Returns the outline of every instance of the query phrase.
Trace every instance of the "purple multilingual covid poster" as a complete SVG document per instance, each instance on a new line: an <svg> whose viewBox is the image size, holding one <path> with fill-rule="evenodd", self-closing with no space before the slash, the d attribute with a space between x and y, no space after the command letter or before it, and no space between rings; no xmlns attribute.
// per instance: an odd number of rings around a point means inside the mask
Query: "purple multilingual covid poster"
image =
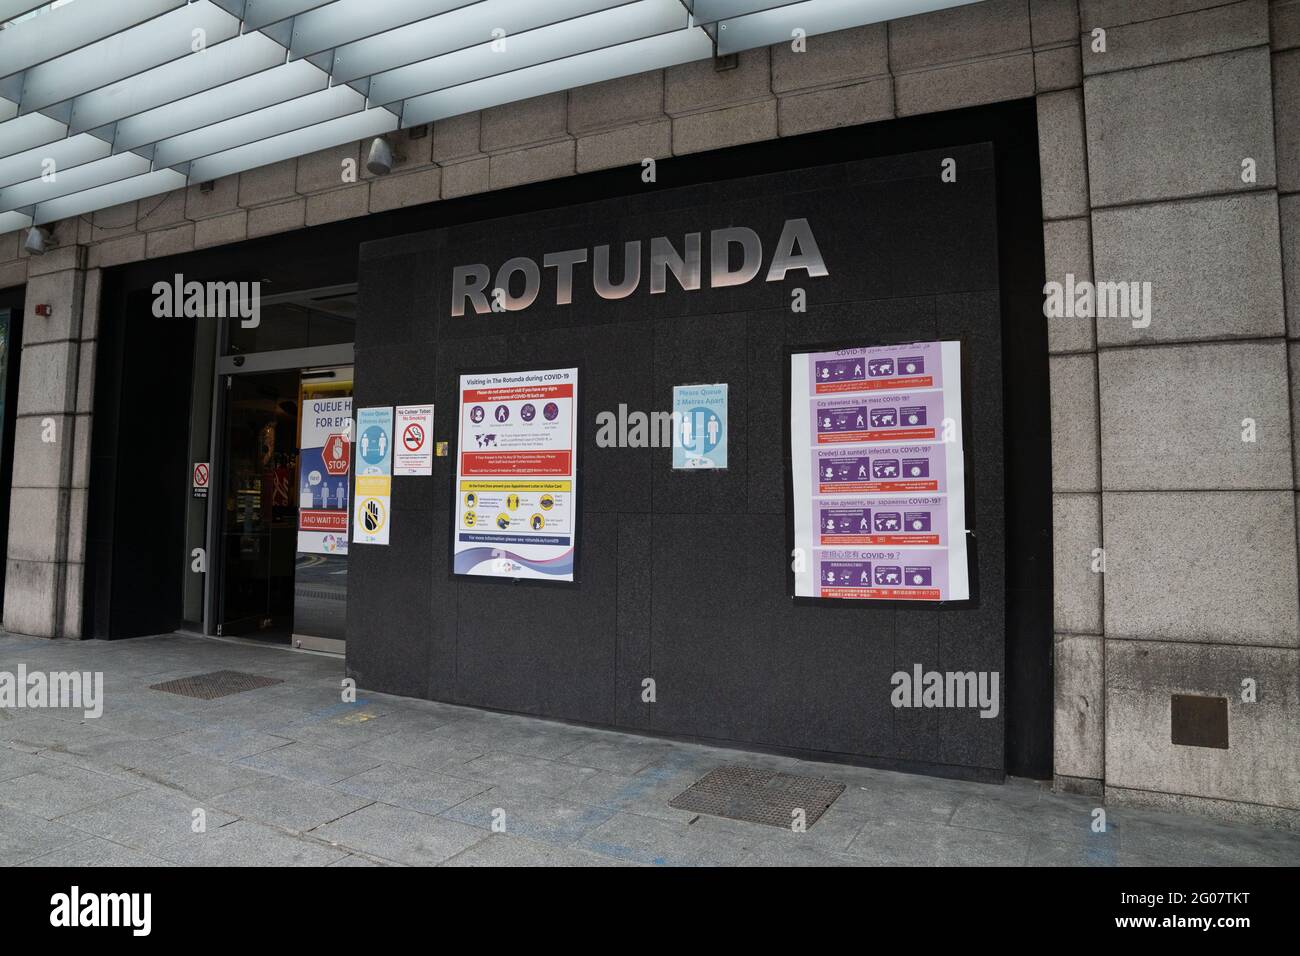
<svg viewBox="0 0 1300 956"><path fill-rule="evenodd" d="M955 340L854 348L791 355L790 423L794 542L794 596L813 598L937 602L962 601L971 598L966 536L965 463L961 389L961 344Z"/></svg>

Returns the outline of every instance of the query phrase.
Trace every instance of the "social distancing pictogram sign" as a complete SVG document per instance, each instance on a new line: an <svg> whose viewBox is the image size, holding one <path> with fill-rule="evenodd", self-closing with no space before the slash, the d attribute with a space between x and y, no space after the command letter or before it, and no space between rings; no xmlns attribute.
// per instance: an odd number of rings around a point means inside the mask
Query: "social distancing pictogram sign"
<svg viewBox="0 0 1300 956"><path fill-rule="evenodd" d="M434 405L419 405L414 406L397 406L396 411L396 431L399 437L399 445L394 449L393 476L431 476L434 444L432 438Z"/></svg>
<svg viewBox="0 0 1300 956"><path fill-rule="evenodd" d="M367 535L379 535L386 531L388 499L383 497L366 497L361 500L358 510L358 518L362 532Z"/></svg>
<svg viewBox="0 0 1300 956"><path fill-rule="evenodd" d="M305 400L302 412L298 483L298 521L297 552L307 554L346 555L349 549L350 476L352 452L352 398L332 396Z"/></svg>
<svg viewBox="0 0 1300 956"><path fill-rule="evenodd" d="M362 408L357 412L356 431L355 507L353 514L353 543L388 545L389 539L391 500L391 484L394 458L401 452L394 444L394 408L388 407Z"/></svg>

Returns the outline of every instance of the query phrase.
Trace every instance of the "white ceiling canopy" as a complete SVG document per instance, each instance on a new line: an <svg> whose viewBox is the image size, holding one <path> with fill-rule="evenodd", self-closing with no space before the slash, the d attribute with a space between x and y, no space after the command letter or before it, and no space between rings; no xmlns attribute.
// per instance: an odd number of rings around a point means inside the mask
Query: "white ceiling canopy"
<svg viewBox="0 0 1300 956"><path fill-rule="evenodd" d="M431 0L0 0L0 233L86 213L342 144L529 97L770 44L967 3L971 0Z"/></svg>

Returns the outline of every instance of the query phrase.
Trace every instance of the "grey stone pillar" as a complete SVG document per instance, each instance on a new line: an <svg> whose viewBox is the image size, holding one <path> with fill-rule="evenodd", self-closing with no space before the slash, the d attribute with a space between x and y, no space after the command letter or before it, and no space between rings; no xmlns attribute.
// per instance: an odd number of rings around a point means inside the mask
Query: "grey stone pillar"
<svg viewBox="0 0 1300 956"><path fill-rule="evenodd" d="M85 270L85 247L73 244L56 248L28 261L15 441L3 624L8 631L45 637L80 638L82 631L82 594L96 318L98 314L99 272ZM50 316L37 315L37 306L50 306Z"/></svg>
<svg viewBox="0 0 1300 956"><path fill-rule="evenodd" d="M1054 573L1054 777L1059 789L1101 795L1105 773L1102 597L1104 582L1098 551L1102 546L1096 330L1090 316L1049 320L1048 329L1051 398ZM1046 280L1063 284L1093 281L1088 169L1077 4L1070 0L1037 0L1031 7L1033 17Z"/></svg>
<svg viewBox="0 0 1300 956"><path fill-rule="evenodd" d="M1078 431L1065 458L1094 480L1086 460L1095 450L1100 482L1100 541L1107 559L1100 593L1102 657L1070 641L1058 666L1083 658L1104 677L1103 760L1106 799L1300 827L1300 693L1300 625L1292 407L1295 385L1288 363L1288 333L1282 247L1297 180L1295 5L1268 2L1149 4L1119 0L1085 0L1080 6L1092 267L1096 281L1150 282L1153 304L1149 327L1135 328L1128 318L1097 318L1095 364L1083 338L1079 358L1053 360L1054 425L1083 414L1083 398L1096 381L1098 442ZM1227 748L1173 739L1175 697L1212 698L1227 710ZM1076 503L1061 512L1068 562L1077 568L1096 512ZM1093 601L1066 601L1066 621L1089 630ZM1058 732L1073 714L1068 701L1058 699ZM1096 30L1104 30L1105 51L1095 48Z"/></svg>

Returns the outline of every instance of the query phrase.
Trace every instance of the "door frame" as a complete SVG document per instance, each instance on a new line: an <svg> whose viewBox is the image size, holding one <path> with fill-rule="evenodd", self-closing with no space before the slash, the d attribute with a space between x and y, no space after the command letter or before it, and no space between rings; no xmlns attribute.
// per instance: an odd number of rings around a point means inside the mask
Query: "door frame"
<svg viewBox="0 0 1300 956"><path fill-rule="evenodd" d="M6 316L8 323L6 390L0 397L0 405L3 409L3 416L0 420L0 540L7 547L10 518L13 463L17 438L18 401L22 354L25 286L0 292L0 316ZM7 560L4 567L0 567L0 607L3 606L7 566Z"/></svg>
<svg viewBox="0 0 1300 956"><path fill-rule="evenodd" d="M203 610L203 634L220 637L220 599L224 569L223 541L219 521L217 488L224 489L226 460L224 435L228 406L227 398L233 379L237 376L276 371L300 370L314 367L354 365L354 345L350 343L244 354L222 354L222 344L228 341L228 319L221 319L217 332L219 345L213 382L212 418L209 432L210 492L207 500L205 542L209 573L205 576ZM344 641L310 638L292 634L292 647L329 651L342 654ZM304 292L288 296L263 298L263 304L270 304L278 299L300 298Z"/></svg>

